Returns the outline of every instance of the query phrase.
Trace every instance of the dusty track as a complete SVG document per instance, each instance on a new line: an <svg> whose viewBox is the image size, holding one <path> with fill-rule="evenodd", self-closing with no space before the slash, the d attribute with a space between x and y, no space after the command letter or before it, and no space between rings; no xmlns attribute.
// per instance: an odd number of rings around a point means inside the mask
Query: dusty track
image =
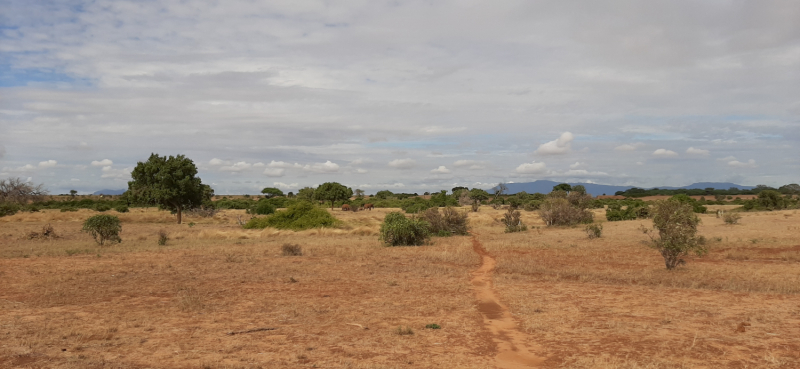
<svg viewBox="0 0 800 369"><path fill-rule="evenodd" d="M478 310L482 314L485 327L489 330L497 347L497 353L495 357L497 368L504 369L510 369L538 367L545 359L538 356L532 352L530 347L525 344L526 335L517 329L517 325L508 308L502 304L492 288L492 277L496 261L482 246L474 234L472 241L474 251L480 255L482 259L481 266L473 272L472 284L478 301Z"/></svg>

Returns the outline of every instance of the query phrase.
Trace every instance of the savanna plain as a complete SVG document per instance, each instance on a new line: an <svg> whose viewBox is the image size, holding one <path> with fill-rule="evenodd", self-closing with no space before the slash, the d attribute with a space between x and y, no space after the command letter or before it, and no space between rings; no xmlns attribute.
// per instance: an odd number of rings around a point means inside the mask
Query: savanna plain
<svg viewBox="0 0 800 369"><path fill-rule="evenodd" d="M167 212L142 207L116 215L122 220L122 243L100 246L81 230L82 222L97 212L45 210L0 218L0 368L505 368L534 366L549 368L800 368L800 214L795 210L744 213L738 225L727 225L713 214L702 214L699 234L704 236L710 253L701 257L691 256L676 270L667 271L660 253L646 245L649 238L640 229L653 226L650 220L606 222L603 210L595 210L595 219L604 226L602 237L590 240L582 227L546 227L536 212L522 212L527 231L507 234L499 220L505 211L485 206L469 215L471 236L435 237L428 245L416 247L385 247L378 238L379 227L389 209L355 212L329 210L344 224L338 228L302 231L244 230L236 223L245 211L225 210L210 218L185 217L181 225ZM515 350L532 353L536 360L520 361L498 359L512 332ZM498 300L489 313L479 300L487 287ZM492 328L491 320L504 314L512 321L505 331ZM49 224L56 235L40 235ZM166 235L165 245L159 245L159 233ZM475 283L480 272L486 283Z"/></svg>

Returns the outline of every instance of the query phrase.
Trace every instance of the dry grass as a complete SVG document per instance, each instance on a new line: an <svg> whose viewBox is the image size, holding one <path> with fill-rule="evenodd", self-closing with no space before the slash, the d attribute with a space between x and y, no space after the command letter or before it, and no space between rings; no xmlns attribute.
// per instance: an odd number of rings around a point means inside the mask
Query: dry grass
<svg viewBox="0 0 800 369"><path fill-rule="evenodd" d="M243 230L235 224L244 211L223 211L211 218L192 218L177 226L171 214L150 209L134 209L119 216L123 222L122 244L100 248L79 227L94 211L23 213L0 220L0 367L88 368L105 366L132 367L286 368L291 367L376 368L492 368L495 347L476 309L469 273L480 264L469 237L437 238L431 246L386 248L377 239L378 228L388 209L356 212L331 211L345 223L341 228L303 231ZM603 238L588 240L583 228L546 228L535 212L522 212L522 221L531 228L525 232L505 234L501 212L484 207L469 216L473 231L499 264L493 285L533 344L542 347L551 368L670 368L737 367L792 368L800 366L800 289L800 229L795 212L745 213L740 226L727 226L713 215L704 215L699 232L709 240L711 252L706 258L691 258L685 267L668 273L659 254L640 243L647 238L636 229L649 221L603 222ZM27 239L26 235L50 223L59 238ZM283 244L302 245L302 256L283 257ZM278 329L230 336L224 333L262 327ZM166 246L157 245L159 229L170 234ZM749 323L745 333L734 332L741 322ZM443 329L423 329L434 321ZM594 219L604 219L602 210L597 210Z"/></svg>

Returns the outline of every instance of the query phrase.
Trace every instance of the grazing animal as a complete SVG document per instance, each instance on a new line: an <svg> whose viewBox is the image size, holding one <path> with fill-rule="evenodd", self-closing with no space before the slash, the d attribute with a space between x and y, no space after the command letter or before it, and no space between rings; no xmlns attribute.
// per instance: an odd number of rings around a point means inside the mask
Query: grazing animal
<svg viewBox="0 0 800 369"><path fill-rule="evenodd" d="M348 204L344 204L342 207L342 211L350 211L351 209L349 205Z"/></svg>
<svg viewBox="0 0 800 369"><path fill-rule="evenodd" d="M374 207L374 205L372 204L366 204L365 203L364 208L366 211L367 209L371 211Z"/></svg>

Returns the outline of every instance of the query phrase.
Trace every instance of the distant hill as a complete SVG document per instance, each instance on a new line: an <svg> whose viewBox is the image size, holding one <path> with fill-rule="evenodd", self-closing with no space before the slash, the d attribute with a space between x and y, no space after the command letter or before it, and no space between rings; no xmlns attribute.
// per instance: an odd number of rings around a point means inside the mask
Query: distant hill
<svg viewBox="0 0 800 369"><path fill-rule="evenodd" d="M92 194L95 195L121 195L128 190L124 189L116 190L106 189L105 189L97 191Z"/></svg>
<svg viewBox="0 0 800 369"><path fill-rule="evenodd" d="M565 182L558 182L546 180L536 180L538 181L523 183L505 183L509 190L507 194L513 194L524 191L530 194L535 193L547 193L551 192L554 186ZM620 186L596 184L592 183L566 182L572 186L582 185L586 188L587 192L593 196L605 195L612 195L618 191L624 191L638 186ZM679 187L649 187L644 189L656 188L663 189L703 189L707 188L722 189L727 189L734 187L741 189L752 189L756 187L752 186L746 186L730 183L704 182L699 182L687 186Z"/></svg>

